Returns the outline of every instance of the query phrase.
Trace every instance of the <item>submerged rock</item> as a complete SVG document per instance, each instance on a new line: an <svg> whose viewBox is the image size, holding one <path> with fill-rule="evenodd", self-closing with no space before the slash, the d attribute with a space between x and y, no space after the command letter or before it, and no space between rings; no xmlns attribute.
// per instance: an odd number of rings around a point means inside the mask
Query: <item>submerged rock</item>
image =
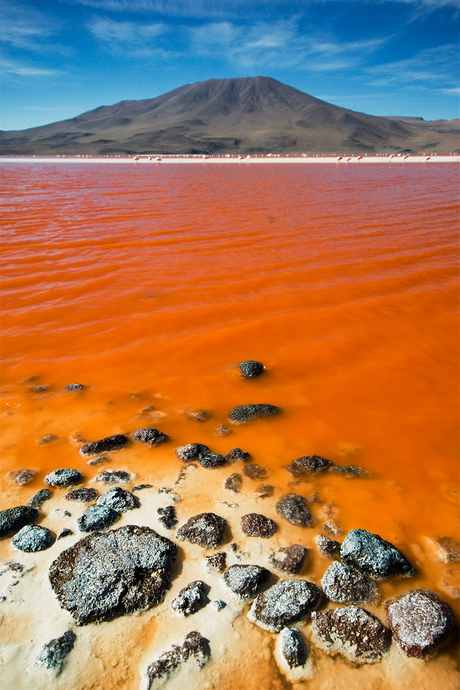
<svg viewBox="0 0 460 690"><path fill-rule="evenodd" d="M98 531L106 529L116 522L120 518L120 513L107 506L98 506L90 506L77 520L77 524L80 531L85 532Z"/></svg>
<svg viewBox="0 0 460 690"><path fill-rule="evenodd" d="M340 557L340 553L341 545L340 543L324 535L319 534L316 538L318 549L322 555L328 558L335 559Z"/></svg>
<svg viewBox="0 0 460 690"><path fill-rule="evenodd" d="M456 563L460 563L460 542L450 537L445 536L441 536L430 540L435 552L437 559L441 562L447 564Z"/></svg>
<svg viewBox="0 0 460 690"><path fill-rule="evenodd" d="M333 464L331 461L316 455L310 456L303 456L296 459L289 465L285 467L290 470L295 477L305 473L318 474L328 470Z"/></svg>
<svg viewBox="0 0 460 690"><path fill-rule="evenodd" d="M192 443L176 448L175 452L178 458L186 462L198 459L199 455L204 452L210 452L210 449L206 445L199 443Z"/></svg>
<svg viewBox="0 0 460 690"><path fill-rule="evenodd" d="M75 633L73 631L69 630L59 637L51 640L43 646L36 660L35 665L41 667L45 667L50 670L55 670L59 674L62 670L66 656L72 651L76 637Z"/></svg>
<svg viewBox="0 0 460 690"><path fill-rule="evenodd" d="M12 481L20 485L25 485L29 483L34 479L36 472L32 470L23 469L17 470L12 471L7 474L7 478Z"/></svg>
<svg viewBox="0 0 460 690"><path fill-rule="evenodd" d="M56 470L48 474L45 478L45 482L52 486L63 487L69 486L80 483L83 479L82 473L75 469L65 468Z"/></svg>
<svg viewBox="0 0 460 690"><path fill-rule="evenodd" d="M336 603L347 603L362 604L377 603L380 598L380 592L377 586L363 575L357 571L344 564L334 561L324 574L321 582L321 586L327 598Z"/></svg>
<svg viewBox="0 0 460 690"><path fill-rule="evenodd" d="M178 520L176 515L176 511L174 506L169 506L165 507L161 507L156 510L159 516L158 520L166 529L170 530L174 529L177 525Z"/></svg>
<svg viewBox="0 0 460 690"><path fill-rule="evenodd" d="M267 469L261 465L253 464L248 464L244 466L242 471L244 475L251 479L264 479L267 475Z"/></svg>
<svg viewBox="0 0 460 690"><path fill-rule="evenodd" d="M267 484L263 484L256 487L255 490L259 495L259 498L265 498L270 497L272 496L274 492L274 487L271 485Z"/></svg>
<svg viewBox="0 0 460 690"><path fill-rule="evenodd" d="M252 360L248 360L238 364L242 375L245 378L254 378L261 375L264 371L264 367L262 363L257 361Z"/></svg>
<svg viewBox="0 0 460 690"><path fill-rule="evenodd" d="M48 549L55 541L53 534L49 529L36 525L26 525L13 537L12 542L14 547L24 552L36 552Z"/></svg>
<svg viewBox="0 0 460 690"><path fill-rule="evenodd" d="M304 580L294 579L287 579L279 582L257 596L248 614L248 619L264 629L274 632L278 632L283 628L303 619L320 604L322 597L322 590L312 583Z"/></svg>
<svg viewBox="0 0 460 690"><path fill-rule="evenodd" d="M224 425L219 425L215 430L215 434L221 436L223 436L228 435L233 433L233 431Z"/></svg>
<svg viewBox="0 0 460 690"><path fill-rule="evenodd" d="M78 383L72 383L67 385L66 384L65 390L82 392L86 388L84 384Z"/></svg>
<svg viewBox="0 0 460 690"><path fill-rule="evenodd" d="M379 536L362 529L355 529L348 533L341 546L341 559L343 563L355 568L373 579L387 579L398 576L416 576L416 570L400 551L390 543L384 540Z"/></svg>
<svg viewBox="0 0 460 690"><path fill-rule="evenodd" d="M216 548L223 543L225 533L227 525L227 521L223 518L213 513L202 513L190 518L177 532L176 537L180 540L186 540L192 543L198 544L204 548Z"/></svg>
<svg viewBox="0 0 460 690"><path fill-rule="evenodd" d="M234 423L240 423L280 414L282 410L278 407L270 404L249 404L245 405L239 406L231 410L228 415L229 420Z"/></svg>
<svg viewBox="0 0 460 690"><path fill-rule="evenodd" d="M272 552L269 556L270 563L278 570L289 574L296 574L300 573L304 565L309 549L298 544L294 544L289 546L279 548L277 552Z"/></svg>
<svg viewBox="0 0 460 690"><path fill-rule="evenodd" d="M33 508L40 508L43 504L45 502L50 499L52 495L49 489L45 488L40 490L30 498L29 502L29 506Z"/></svg>
<svg viewBox="0 0 460 690"><path fill-rule="evenodd" d="M74 535L73 534L72 530L68 528L63 528L60 533L57 535L56 540L59 540L68 536Z"/></svg>
<svg viewBox="0 0 460 690"><path fill-rule="evenodd" d="M340 654L355 663L361 664L378 662L389 649L390 641L389 632L376 617L363 609L355 606L349 606L341 608L312 613L312 630L314 643L330 655Z"/></svg>
<svg viewBox="0 0 460 690"><path fill-rule="evenodd" d="M298 629L285 627L281 631L277 640L278 651L281 658L287 665L290 669L299 667L305 665L308 655L307 645Z"/></svg>
<svg viewBox="0 0 460 690"><path fill-rule="evenodd" d="M273 520L263 515L255 513L251 513L241 517L241 526L242 530L246 535L251 537L270 538L275 533L277 526Z"/></svg>
<svg viewBox="0 0 460 690"><path fill-rule="evenodd" d="M71 501L78 501L84 503L91 502L97 500L100 494L93 488L80 487L71 490L66 494L65 499Z"/></svg>
<svg viewBox="0 0 460 690"><path fill-rule="evenodd" d="M118 434L112 436L106 437L97 441L86 443L80 449L80 454L85 456L92 455L97 455L106 452L119 450L125 447L129 444L129 439L126 435Z"/></svg>
<svg viewBox="0 0 460 690"><path fill-rule="evenodd" d="M130 613L147 610L159 604L170 585L170 573L172 565L178 554L178 546L147 527L139 527L130 525L103 533L89 535L61 553L51 565L49 575L51 586L61 606L72 614L78 625L107 620Z"/></svg>
<svg viewBox="0 0 460 690"><path fill-rule="evenodd" d="M222 455L208 451L203 451L205 452L200 453L198 460L202 467L207 468L217 468L226 465L226 460Z"/></svg>
<svg viewBox="0 0 460 690"><path fill-rule="evenodd" d="M221 573L225 570L226 564L226 552L219 552L205 558L205 566L206 572L211 573Z"/></svg>
<svg viewBox="0 0 460 690"><path fill-rule="evenodd" d="M127 483L131 481L131 474L125 471L121 470L104 470L101 474L96 477L96 481L106 483L104 484Z"/></svg>
<svg viewBox="0 0 460 690"><path fill-rule="evenodd" d="M387 614L387 621L397 644L408 657L424 658L432 654L441 645L450 638L457 627L454 614L450 606L432 591L425 589L415 589L404 595L389 600L384 603L384 608Z"/></svg>
<svg viewBox="0 0 460 690"><path fill-rule="evenodd" d="M117 486L114 486L109 489L100 496L97 501L97 506L105 506L117 511L118 512L125 512L129 510L135 509L140 507L140 502L138 497L131 493Z"/></svg>
<svg viewBox="0 0 460 690"><path fill-rule="evenodd" d="M254 565L234 565L229 567L223 576L223 580L226 586L235 594L244 599L253 598L270 578L270 572L266 569L260 566Z"/></svg>
<svg viewBox="0 0 460 690"><path fill-rule="evenodd" d="M225 481L224 486L225 489L230 490L237 493L241 490L242 486L242 475L238 473L234 473L228 477Z"/></svg>
<svg viewBox="0 0 460 690"><path fill-rule="evenodd" d="M52 433L48 433L38 439L37 442L38 445L46 445L58 440L59 438L58 436Z"/></svg>
<svg viewBox="0 0 460 690"><path fill-rule="evenodd" d="M132 438L136 440L141 442L146 443L151 446L155 446L165 442L169 441L169 436L166 434L154 428L145 427L137 429L133 434Z"/></svg>
<svg viewBox="0 0 460 690"><path fill-rule="evenodd" d="M17 506L1 511L0 512L0 538L8 536L20 530L21 528L34 522L39 518L39 512L35 507L27 506Z"/></svg>
<svg viewBox="0 0 460 690"><path fill-rule="evenodd" d="M297 494L289 493L282 497L275 506L276 512L283 517L289 522L294 525L301 526L312 526L314 522L314 518L309 509L305 498Z"/></svg>
<svg viewBox="0 0 460 690"><path fill-rule="evenodd" d="M334 466L330 468L330 472L337 475L352 479L357 478L370 478L373 476L371 472L361 467L353 465L349 465L345 466Z"/></svg>
<svg viewBox="0 0 460 690"><path fill-rule="evenodd" d="M195 411L187 412L186 414L188 418L192 419L199 422L203 422L208 420L211 416L211 412L207 410L197 410Z"/></svg>
<svg viewBox="0 0 460 690"><path fill-rule="evenodd" d="M185 636L184 642L181 646L173 645L172 649L162 654L158 660L149 665L146 672L147 680L147 690L154 688L160 687L170 678L174 671L190 660L193 661L201 668L209 661L210 655L209 643L200 633L193 631Z"/></svg>
<svg viewBox="0 0 460 690"><path fill-rule="evenodd" d="M190 583L180 590L179 594L173 601L171 605L174 610L186 617L187 616L195 613L206 605L209 601L206 595L210 588L203 582L198 580Z"/></svg>
<svg viewBox="0 0 460 690"><path fill-rule="evenodd" d="M225 457L228 462L238 461L245 462L250 458L250 454L238 447L235 447L228 452Z"/></svg>
<svg viewBox="0 0 460 690"><path fill-rule="evenodd" d="M87 465L92 466L97 466L105 463L110 462L110 458L106 457L108 456L101 455L91 459L87 461Z"/></svg>

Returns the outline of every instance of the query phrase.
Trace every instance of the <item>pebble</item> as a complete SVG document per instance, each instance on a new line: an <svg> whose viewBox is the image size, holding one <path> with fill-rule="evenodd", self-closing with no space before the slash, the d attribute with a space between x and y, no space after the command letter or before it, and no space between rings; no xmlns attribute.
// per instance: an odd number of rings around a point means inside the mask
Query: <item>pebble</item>
<svg viewBox="0 0 460 690"><path fill-rule="evenodd" d="M345 477L350 479L359 478L370 478L373 476L371 472L361 467L353 465L348 465L346 466L335 466L331 467L329 471L334 474Z"/></svg>
<svg viewBox="0 0 460 690"><path fill-rule="evenodd" d="M254 565L232 565L227 570L223 576L223 581L228 588L235 594L244 599L248 599L253 598L270 578L270 572L266 569L260 566Z"/></svg>
<svg viewBox="0 0 460 690"><path fill-rule="evenodd" d="M36 472L32 470L24 469L19 470L10 471L7 475L7 479L16 483L20 485L25 485L30 483L34 479Z"/></svg>
<svg viewBox="0 0 460 690"><path fill-rule="evenodd" d="M460 563L460 542L450 537L444 536L434 538L431 542L434 548L438 560L443 563L447 564L456 563Z"/></svg>
<svg viewBox="0 0 460 690"><path fill-rule="evenodd" d="M226 564L226 552L219 552L205 558L205 569L207 573L221 573L225 570Z"/></svg>
<svg viewBox="0 0 460 690"><path fill-rule="evenodd" d="M83 479L82 473L77 470L68 468L56 470L48 474L45 478L45 482L52 486L63 487L69 486L80 483Z"/></svg>
<svg viewBox="0 0 460 690"><path fill-rule="evenodd" d="M141 485L134 486L132 489L132 491L139 491L152 488L154 487L150 484L139 484Z"/></svg>
<svg viewBox="0 0 460 690"><path fill-rule="evenodd" d="M171 605L173 609L185 617L195 613L202 608L208 603L207 592L209 591L209 587L204 582L197 580L190 583L180 590L179 594L173 601Z"/></svg>
<svg viewBox="0 0 460 690"><path fill-rule="evenodd" d="M346 604L350 603L357 604L364 604L377 603L380 598L380 592L377 586L363 575L357 571L335 560L326 571L321 581L321 586L327 598L334 602Z"/></svg>
<svg viewBox="0 0 460 690"><path fill-rule="evenodd" d="M238 447L235 447L228 452L225 457L228 462L238 461L245 462L250 458L250 454Z"/></svg>
<svg viewBox="0 0 460 690"><path fill-rule="evenodd" d="M211 412L207 410L198 410L194 411L185 413L187 417L196 421L201 422L207 421L211 416Z"/></svg>
<svg viewBox="0 0 460 690"><path fill-rule="evenodd" d="M65 499L71 501L78 501L83 503L90 502L97 500L100 494L93 488L79 487L69 491L65 496Z"/></svg>
<svg viewBox="0 0 460 690"><path fill-rule="evenodd" d="M147 427L143 427L136 430L132 435L133 439L147 444L151 446L155 446L165 442L169 441L169 436L163 432L156 429Z"/></svg>
<svg viewBox="0 0 460 690"><path fill-rule="evenodd" d="M178 520L176 515L176 511L174 506L169 506L165 507L161 507L156 510L159 516L158 520L166 529L170 530L174 529L177 525Z"/></svg>
<svg viewBox="0 0 460 690"><path fill-rule="evenodd" d="M190 518L184 525L180 527L176 534L177 539L184 540L197 544L205 548L218 548L223 542L227 525L227 521L223 518L213 513L202 513Z"/></svg>
<svg viewBox="0 0 460 690"><path fill-rule="evenodd" d="M74 535L72 530L68 528L63 528L56 538L56 540L59 540L68 536Z"/></svg>
<svg viewBox="0 0 460 690"><path fill-rule="evenodd" d="M121 470L104 470L101 474L96 477L96 481L106 483L104 484L127 483L131 481L131 474L125 471Z"/></svg>
<svg viewBox="0 0 460 690"><path fill-rule="evenodd" d="M273 520L261 514L251 513L241 517L241 525L242 531L249 537L270 538L275 533L277 526Z"/></svg>
<svg viewBox="0 0 460 690"><path fill-rule="evenodd" d="M40 490L30 498L29 502L29 506L35 508L40 508L43 504L45 502L51 498L52 494L49 489L45 488Z"/></svg>
<svg viewBox="0 0 460 690"><path fill-rule="evenodd" d="M312 526L314 522L314 518L309 509L306 501L301 495L290 493L284 496L276 503L275 508L276 512L292 524L298 526Z"/></svg>
<svg viewBox="0 0 460 690"><path fill-rule="evenodd" d="M299 667L305 665L308 657L308 652L306 644L298 629L286 627L281 630L277 640L278 651L280 656L285 662L290 669Z"/></svg>
<svg viewBox="0 0 460 690"><path fill-rule="evenodd" d="M0 538L2 538L19 531L21 528L34 522L40 517L38 511L35 507L27 506L17 506L1 511L0 512Z"/></svg>
<svg viewBox="0 0 460 690"><path fill-rule="evenodd" d="M242 475L238 473L234 473L225 480L224 484L224 488L232 491L236 493L240 492L242 485Z"/></svg>
<svg viewBox="0 0 460 690"><path fill-rule="evenodd" d="M45 667L50 670L54 670L59 674L62 670L65 658L72 651L76 638L74 631L69 630L59 637L51 640L43 646L36 660L35 665L39 667Z"/></svg>
<svg viewBox="0 0 460 690"><path fill-rule="evenodd" d="M239 406L231 410L228 415L229 420L234 423L240 423L262 418L280 414L282 410L276 406L268 404L251 404Z"/></svg>
<svg viewBox="0 0 460 690"><path fill-rule="evenodd" d="M118 434L112 436L106 437L97 441L86 443L80 449L80 454L85 456L90 455L97 455L106 452L119 450L125 447L129 444L129 439L126 435Z"/></svg>
<svg viewBox="0 0 460 690"><path fill-rule="evenodd" d="M261 375L264 371L264 367L262 363L257 361L252 360L248 360L238 364L242 375L245 378L254 378Z"/></svg>
<svg viewBox="0 0 460 690"><path fill-rule="evenodd" d="M120 518L120 513L107 506L91 506L85 510L83 514L77 519L77 524L80 531L85 532L98 531L106 529L116 522Z"/></svg>
<svg viewBox="0 0 460 690"><path fill-rule="evenodd" d="M341 546L341 559L343 563L355 568L372 579L387 579L398 576L416 576L416 570L400 551L396 547L379 536L362 529L355 529L348 533Z"/></svg>
<svg viewBox="0 0 460 690"><path fill-rule="evenodd" d="M20 529L18 533L13 537L12 542L13 546L21 551L29 553L42 551L48 549L55 541L53 534L49 529L36 525L26 525Z"/></svg>
<svg viewBox="0 0 460 690"><path fill-rule="evenodd" d="M340 557L340 553L341 545L340 543L324 535L319 534L316 538L316 542L319 550L322 555L328 558L335 559Z"/></svg>
<svg viewBox="0 0 460 690"><path fill-rule="evenodd" d="M110 462L110 458L106 456L102 455L103 456L98 456L87 461L87 465L91 466L95 466Z"/></svg>
<svg viewBox="0 0 460 690"><path fill-rule="evenodd" d="M165 652L156 661L149 665L146 672L147 682L147 690L151 689L153 685L159 688L163 686L165 681L169 679L176 669L186 662L195 662L200 669L209 661L210 655L210 651L208 642L199 632L194 631L187 634L182 645L173 645L172 649Z"/></svg>
<svg viewBox="0 0 460 690"><path fill-rule="evenodd" d="M329 469L333 464L331 461L316 455L310 456L303 456L296 459L289 465L285 466L295 476L299 476L306 473L315 474L321 473Z"/></svg>
<svg viewBox="0 0 460 690"><path fill-rule="evenodd" d="M248 464L244 466L242 471L244 475L251 479L264 479L267 475L267 470L265 467L255 464Z"/></svg>
<svg viewBox="0 0 460 690"><path fill-rule="evenodd" d="M65 390L72 391L76 391L80 392L84 391L86 387L83 384L79 383L71 383L65 386Z"/></svg>
<svg viewBox="0 0 460 690"><path fill-rule="evenodd" d="M283 628L303 619L318 607L322 599L322 592L320 588L308 581L296 579L286 579L277 583L256 597L248 614L248 619L264 629L274 632L278 632Z"/></svg>
<svg viewBox="0 0 460 690"><path fill-rule="evenodd" d="M211 469L220 467L227 464L225 459L222 455L208 451L205 451L199 454L198 460L202 467Z"/></svg>
<svg viewBox="0 0 460 690"><path fill-rule="evenodd" d="M109 489L100 496L97 501L97 506L105 506L122 513L131 510L135 509L140 507L140 502L138 497L131 493L117 486L114 486Z"/></svg>
<svg viewBox="0 0 460 690"><path fill-rule="evenodd" d="M256 487L255 490L259 495L259 498L265 498L270 497L272 496L274 492L274 487L271 485L267 484L263 484Z"/></svg>
<svg viewBox="0 0 460 690"><path fill-rule="evenodd" d="M51 433L47 434L46 434L38 439L37 442L38 445L46 445L58 440L60 438L56 435Z"/></svg>
<svg viewBox="0 0 460 690"><path fill-rule="evenodd" d="M199 443L192 443L176 448L175 452L178 458L186 462L198 459L199 455L204 452L210 452L210 449L206 445Z"/></svg>
<svg viewBox="0 0 460 690"><path fill-rule="evenodd" d="M269 558L270 563L278 570L290 574L297 574L301 572L310 549L298 544L294 544L289 546L279 548L277 552L270 553Z"/></svg>
<svg viewBox="0 0 460 690"><path fill-rule="evenodd" d="M233 433L233 431L224 425L219 425L215 430L215 434L221 436L223 436L228 435Z"/></svg>

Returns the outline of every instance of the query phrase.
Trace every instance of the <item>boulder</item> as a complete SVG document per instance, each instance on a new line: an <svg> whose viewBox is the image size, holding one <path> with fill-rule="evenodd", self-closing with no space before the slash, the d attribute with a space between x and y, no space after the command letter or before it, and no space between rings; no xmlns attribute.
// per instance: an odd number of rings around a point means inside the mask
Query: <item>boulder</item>
<svg viewBox="0 0 460 690"><path fill-rule="evenodd" d="M400 551L396 547L379 536L362 529L355 529L348 533L341 546L341 559L343 563L358 570L369 577L376 579L387 579L398 576L416 576L416 570Z"/></svg>
<svg viewBox="0 0 460 690"><path fill-rule="evenodd" d="M205 568L207 573L221 573L225 570L226 564L226 552L219 552L205 558Z"/></svg>
<svg viewBox="0 0 460 690"><path fill-rule="evenodd" d="M351 603L358 604L364 604L377 603L380 598L380 592L377 586L363 575L357 571L335 560L326 571L321 581L321 586L327 598L334 602L338 603L347 604Z"/></svg>
<svg viewBox="0 0 460 690"><path fill-rule="evenodd" d="M241 517L241 526L242 530L248 537L270 538L275 533L277 526L273 520L263 515L255 513L251 513Z"/></svg>
<svg viewBox="0 0 460 690"><path fill-rule="evenodd" d="M227 525L227 521L223 518L213 513L202 513L192 517L182 526L178 530L176 536L178 540L186 540L192 543L198 544L204 548L218 548L223 542Z"/></svg>
<svg viewBox="0 0 460 690"><path fill-rule="evenodd" d="M51 498L52 494L49 489L45 488L40 490L30 498L29 502L29 506L33 508L40 508L43 504L45 502Z"/></svg>
<svg viewBox="0 0 460 690"><path fill-rule="evenodd" d="M257 419L276 415L280 414L282 410L278 407L270 404L249 404L245 405L239 406L231 410L228 415L229 420L233 423L241 423Z"/></svg>
<svg viewBox="0 0 460 690"><path fill-rule="evenodd" d="M80 531L85 532L98 531L106 529L116 522L120 518L120 513L107 506L98 506L100 505L87 508L81 516L77 520L77 524Z"/></svg>
<svg viewBox="0 0 460 690"><path fill-rule="evenodd" d="M131 481L131 474L125 471L121 470L104 470L101 474L96 477L96 481L101 482L106 484L127 483Z"/></svg>
<svg viewBox="0 0 460 690"><path fill-rule="evenodd" d="M72 651L76 637L75 633L73 631L69 630L59 637L51 640L43 646L36 660L35 665L39 667L45 667L49 670L54 670L58 675L63 669L64 661L68 654Z"/></svg>
<svg viewBox="0 0 460 690"><path fill-rule="evenodd" d="M267 475L267 469L261 465L253 464L248 464L244 466L242 471L244 475L251 479L264 479Z"/></svg>
<svg viewBox="0 0 460 690"><path fill-rule="evenodd" d="M169 441L169 436L166 434L154 428L144 427L136 430L132 435L133 439L147 444L151 446L155 446L165 442Z"/></svg>
<svg viewBox="0 0 460 690"><path fill-rule="evenodd" d="M248 360L238 364L241 374L245 378L254 378L261 375L264 371L264 367L262 363L257 361L252 360Z"/></svg>
<svg viewBox="0 0 460 690"><path fill-rule="evenodd" d="M248 619L264 629L274 632L278 632L283 628L303 619L313 611L320 604L322 597L322 590L311 582L298 579L287 579L277 583L256 597L248 614Z"/></svg>
<svg viewBox="0 0 460 690"><path fill-rule="evenodd" d="M45 478L45 482L52 486L65 487L80 483L83 479L82 473L75 469L65 468L56 470L48 474Z"/></svg>
<svg viewBox="0 0 460 690"><path fill-rule="evenodd" d="M209 588L204 582L198 580L190 583L180 590L178 595L171 604L173 609L185 617L195 613L206 605L209 601L207 595Z"/></svg>
<svg viewBox="0 0 460 690"><path fill-rule="evenodd" d="M297 574L301 572L310 549L297 544L294 544L289 546L279 548L277 552L272 552L269 556L269 562L278 570L290 574Z"/></svg>
<svg viewBox="0 0 460 690"><path fill-rule="evenodd" d="M39 512L35 507L27 506L17 506L1 511L0 512L0 538L6 537L19 531L21 528L34 522L39 518Z"/></svg>
<svg viewBox="0 0 460 690"><path fill-rule="evenodd" d="M158 520L166 529L170 530L174 529L177 525L178 520L176 515L176 511L174 506L169 506L165 507L161 507L156 510L159 516Z"/></svg>
<svg viewBox="0 0 460 690"><path fill-rule="evenodd" d="M234 473L225 480L224 484L224 488L233 492L237 493L241 490L242 486L242 475L238 473Z"/></svg>
<svg viewBox="0 0 460 690"><path fill-rule="evenodd" d="M139 527L130 525L106 532L89 535L61 553L50 566L49 575L51 586L61 606L72 614L78 625L112 619L119 616L152 608L160 602L170 585L171 566L178 556L178 546L147 527Z"/></svg>
<svg viewBox="0 0 460 690"><path fill-rule="evenodd" d="M266 569L260 566L254 565L234 565L229 567L223 576L223 580L226 586L235 594L244 599L248 599L253 598L270 578L270 572Z"/></svg>
<svg viewBox="0 0 460 690"><path fill-rule="evenodd" d="M380 661L383 655L388 651L390 643L390 636L389 632L376 617L358 606L349 606L341 608L312 613L312 641L328 654L334 655L338 654L357 664L374 663Z"/></svg>
<svg viewBox="0 0 460 690"><path fill-rule="evenodd" d="M55 541L53 534L49 529L36 525L26 525L20 529L18 533L13 537L12 542L13 546L19 550L25 552L36 552L48 549Z"/></svg>
<svg viewBox="0 0 460 690"><path fill-rule="evenodd" d="M79 487L69 491L65 496L65 499L69 501L76 501L84 503L92 502L98 499L99 493L93 488Z"/></svg>
<svg viewBox="0 0 460 690"><path fill-rule="evenodd" d="M228 452L225 457L228 462L239 461L243 462L247 461L250 457L249 453L237 447L235 447Z"/></svg>
<svg viewBox="0 0 460 690"><path fill-rule="evenodd" d="M171 649L161 655L158 660L149 665L146 672L147 680L147 690L150 690L162 687L175 671L187 662L195 662L200 669L209 661L210 655L209 643L200 633L193 631L185 636L183 645L173 645Z"/></svg>
<svg viewBox="0 0 460 690"><path fill-rule="evenodd" d="M454 614L450 606L431 590L423 589L414 589L404 595L389 600L384 603L384 608L387 614L387 621L397 644L407 657L424 658L433 654L444 643L450 638L457 627Z"/></svg>
<svg viewBox="0 0 460 690"><path fill-rule="evenodd" d="M298 629L285 627L281 631L278 637L277 642L278 652L281 658L290 669L296 668L305 665L308 655L307 645Z"/></svg>
<svg viewBox="0 0 460 690"><path fill-rule="evenodd" d="M206 445L199 443L191 443L177 448L176 447L175 452L178 458L186 462L198 459L198 458L201 453L211 451Z"/></svg>
<svg viewBox="0 0 460 690"><path fill-rule="evenodd" d="M120 513L140 507L140 502L138 497L131 493L117 486L113 486L102 494L97 501L97 506L106 506Z"/></svg>
<svg viewBox="0 0 460 690"><path fill-rule="evenodd" d="M129 444L129 439L126 435L118 434L112 436L106 437L97 441L86 443L80 448L80 452L83 456L96 455L107 452L119 450L125 447Z"/></svg>
<svg viewBox="0 0 460 690"><path fill-rule="evenodd" d="M282 497L275 506L276 512L292 524L298 526L312 526L314 522L314 518L309 509L305 498L297 494L289 493Z"/></svg>

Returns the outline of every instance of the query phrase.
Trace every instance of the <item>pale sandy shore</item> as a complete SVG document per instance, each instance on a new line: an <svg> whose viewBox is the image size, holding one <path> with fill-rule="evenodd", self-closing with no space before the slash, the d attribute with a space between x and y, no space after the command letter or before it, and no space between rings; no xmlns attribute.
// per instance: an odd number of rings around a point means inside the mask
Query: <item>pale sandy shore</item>
<svg viewBox="0 0 460 690"><path fill-rule="evenodd" d="M386 155L320 156L295 155L285 156L274 154L272 155L217 156L195 155L184 156L178 155L144 155L120 156L0 156L0 164L21 163L70 163L139 164L188 164L192 163L221 164L258 164L262 163L305 164L365 164L372 163L397 165L410 163L460 163L460 154L436 155L404 155L398 154Z"/></svg>

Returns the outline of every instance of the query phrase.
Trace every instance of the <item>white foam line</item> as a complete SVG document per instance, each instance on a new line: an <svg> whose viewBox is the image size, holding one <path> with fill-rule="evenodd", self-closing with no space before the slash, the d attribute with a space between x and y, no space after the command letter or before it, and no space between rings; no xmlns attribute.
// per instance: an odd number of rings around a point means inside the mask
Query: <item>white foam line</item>
<svg viewBox="0 0 460 690"><path fill-rule="evenodd" d="M51 163L92 164L96 163L113 164L148 164L153 165L198 163L211 164L238 164L242 165L267 163L288 164L316 164L359 165L371 163L398 165L416 163L435 163L460 162L460 154L426 156L422 155L362 156L261 156L228 157L196 156L132 156L128 157L74 156L0 156L0 163Z"/></svg>

